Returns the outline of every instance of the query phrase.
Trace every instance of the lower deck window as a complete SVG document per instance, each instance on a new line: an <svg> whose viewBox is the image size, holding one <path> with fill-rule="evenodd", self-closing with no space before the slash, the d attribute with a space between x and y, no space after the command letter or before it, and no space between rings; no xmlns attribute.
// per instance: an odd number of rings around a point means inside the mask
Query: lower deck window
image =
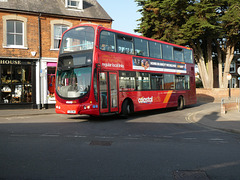
<svg viewBox="0 0 240 180"><path fill-rule="evenodd" d="M120 91L133 90L137 89L135 88L136 86L135 79L136 73L134 72L120 72L119 75L119 83Z"/></svg>
<svg viewBox="0 0 240 180"><path fill-rule="evenodd" d="M175 88L175 75L173 74L164 74L164 89L169 90L174 90Z"/></svg>
<svg viewBox="0 0 240 180"><path fill-rule="evenodd" d="M119 83L120 91L131 91L135 90L138 91L159 90L186 90L190 89L190 76L188 75L181 75L169 74L153 73L139 72L121 71L119 74Z"/></svg>

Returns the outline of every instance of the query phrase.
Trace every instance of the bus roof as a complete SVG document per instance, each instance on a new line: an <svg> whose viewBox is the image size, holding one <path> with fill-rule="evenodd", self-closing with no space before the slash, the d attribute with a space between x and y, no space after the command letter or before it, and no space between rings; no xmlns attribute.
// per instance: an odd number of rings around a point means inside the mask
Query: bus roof
<svg viewBox="0 0 240 180"><path fill-rule="evenodd" d="M100 26L98 26L98 29L103 30L114 32L118 34L123 34L129 36L143 39L151 41L159 42L160 43L169 45L181 48L192 50L192 48L187 47L171 43L170 43L163 41L158 40L146 37L134 34L128 33L125 32L112 29Z"/></svg>
<svg viewBox="0 0 240 180"><path fill-rule="evenodd" d="M170 45L176 47L185 49L192 50L192 48L187 47L171 43L170 43L163 41L158 40L146 37L134 34L128 33L122 31L116 30L109 28L104 27L98 24L92 23L82 23L84 24L80 24L71 28L66 31L66 32L77 27L82 26L90 26L94 28L95 29L110 31L118 34L122 34L127 36L136 37L134 38L139 38L151 41L158 42L164 44Z"/></svg>

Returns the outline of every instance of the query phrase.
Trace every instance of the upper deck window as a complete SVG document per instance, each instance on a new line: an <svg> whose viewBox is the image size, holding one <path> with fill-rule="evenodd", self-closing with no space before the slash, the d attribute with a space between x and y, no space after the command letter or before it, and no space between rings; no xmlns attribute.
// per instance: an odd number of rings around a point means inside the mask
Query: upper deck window
<svg viewBox="0 0 240 180"><path fill-rule="evenodd" d="M110 32L106 31L102 31L100 37L100 49L104 51L116 52L115 37L115 33Z"/></svg>
<svg viewBox="0 0 240 180"><path fill-rule="evenodd" d="M150 57L155 58L160 58L158 59L162 58L162 55L161 44L156 42L150 41L149 44Z"/></svg>
<svg viewBox="0 0 240 180"><path fill-rule="evenodd" d="M173 47L169 45L163 44L162 43L163 53L163 59L169 60L173 60Z"/></svg>
<svg viewBox="0 0 240 180"><path fill-rule="evenodd" d="M132 37L119 34L118 36L117 34L117 41L118 51L119 53L128 54L134 54L133 45L133 39Z"/></svg>
<svg viewBox="0 0 240 180"><path fill-rule="evenodd" d="M183 62L184 61L183 58L183 49L175 47L174 48L174 60L176 61Z"/></svg>
<svg viewBox="0 0 240 180"><path fill-rule="evenodd" d="M82 26L81 27L77 27L66 32L63 37L62 40L61 48L60 49L60 53L76 52L77 51L89 50L93 49L94 45L94 30L92 27Z"/></svg>
<svg viewBox="0 0 240 180"><path fill-rule="evenodd" d="M193 57L192 50L186 49L184 49L184 61L187 63L193 63Z"/></svg>
<svg viewBox="0 0 240 180"><path fill-rule="evenodd" d="M142 56L149 56L148 53L148 44L147 40L142 39L138 38L136 38L134 39L135 49L135 55Z"/></svg>

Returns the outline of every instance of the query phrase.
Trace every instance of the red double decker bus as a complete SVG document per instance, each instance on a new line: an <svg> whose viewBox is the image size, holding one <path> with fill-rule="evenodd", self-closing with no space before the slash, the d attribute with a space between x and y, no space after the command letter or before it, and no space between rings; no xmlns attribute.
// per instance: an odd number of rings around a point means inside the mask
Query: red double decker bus
<svg viewBox="0 0 240 180"><path fill-rule="evenodd" d="M193 51L189 48L151 39L118 31L91 24L83 24L65 31L62 37L56 74L56 112L64 114L84 114L96 116L111 113L121 114L125 116L132 112L154 109L173 107L180 109L187 105L196 103L195 77L193 57Z"/></svg>

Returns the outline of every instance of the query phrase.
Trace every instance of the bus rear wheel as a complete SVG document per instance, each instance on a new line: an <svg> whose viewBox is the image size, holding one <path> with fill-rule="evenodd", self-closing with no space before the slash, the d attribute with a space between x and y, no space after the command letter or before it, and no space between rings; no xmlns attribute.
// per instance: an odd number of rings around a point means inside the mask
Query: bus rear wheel
<svg viewBox="0 0 240 180"><path fill-rule="evenodd" d="M182 96L181 95L178 99L178 103L177 110L182 110L184 107L184 100Z"/></svg>
<svg viewBox="0 0 240 180"><path fill-rule="evenodd" d="M125 100L122 105L122 109L121 116L125 118L129 117L128 116L131 112L131 106L128 100Z"/></svg>

